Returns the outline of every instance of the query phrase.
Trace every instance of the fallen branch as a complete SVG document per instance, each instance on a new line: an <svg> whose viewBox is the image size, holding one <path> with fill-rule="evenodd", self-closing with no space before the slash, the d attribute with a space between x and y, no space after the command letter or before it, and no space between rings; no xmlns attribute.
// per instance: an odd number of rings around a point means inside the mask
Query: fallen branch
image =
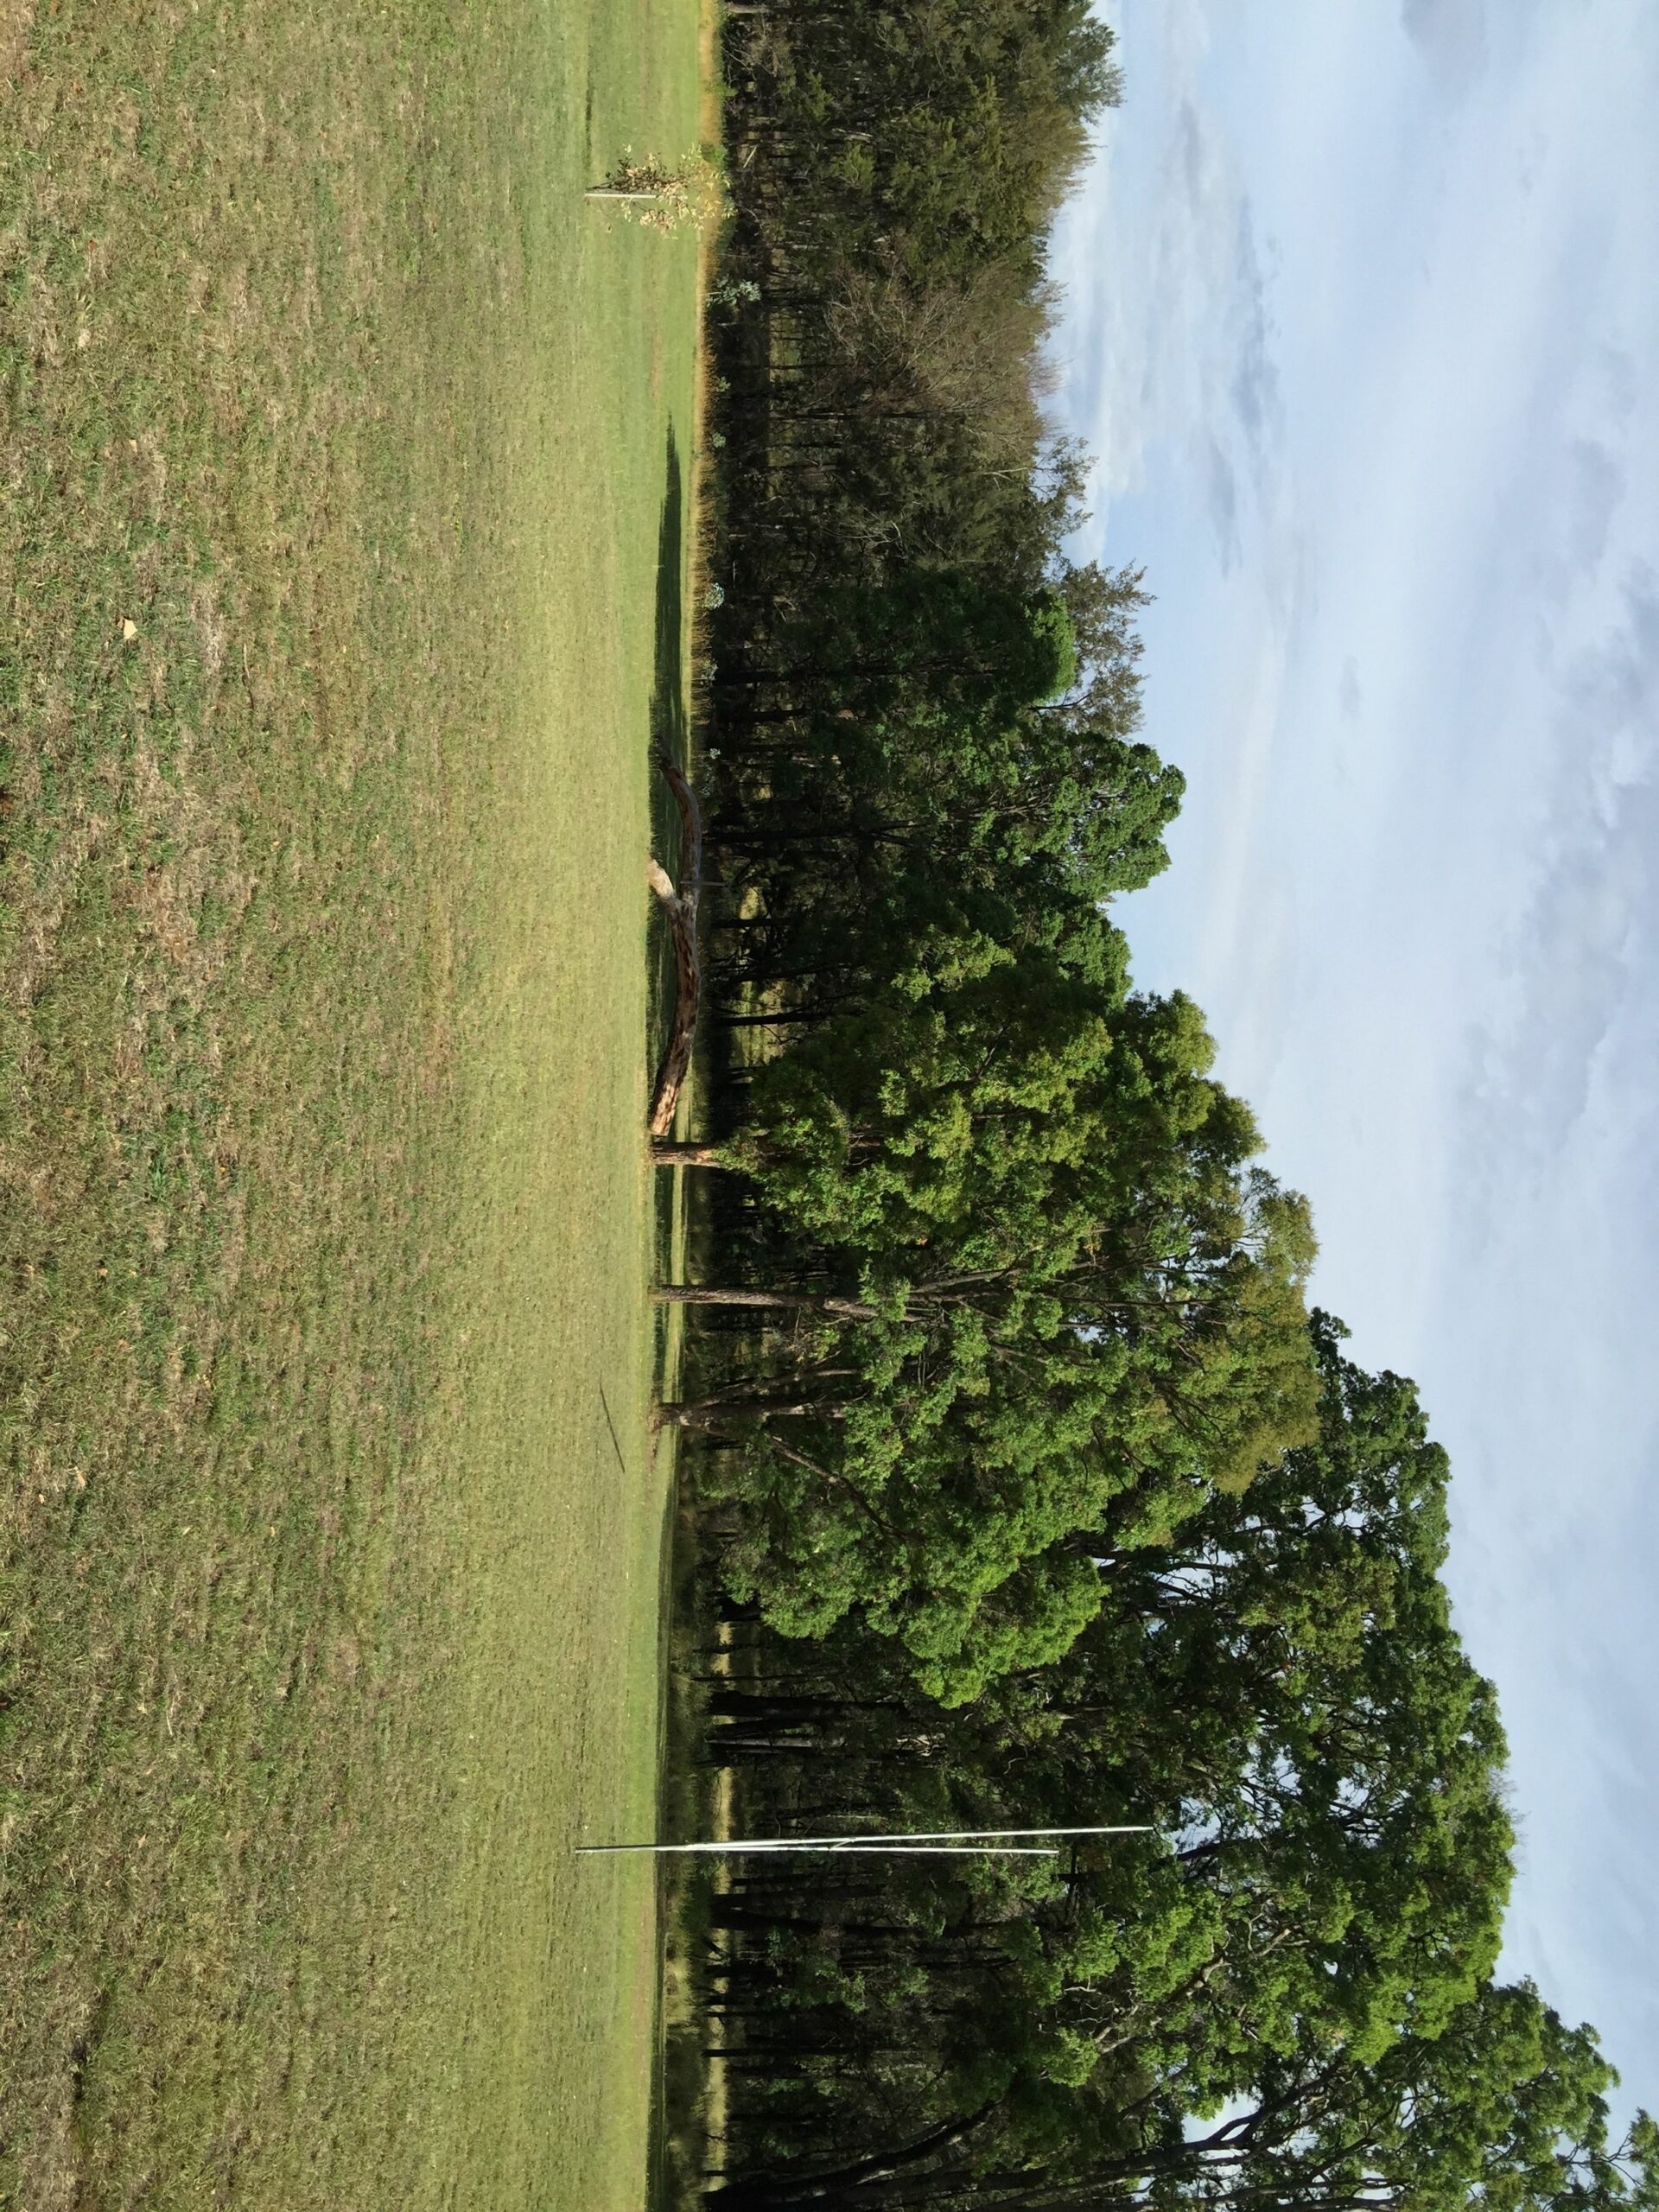
<svg viewBox="0 0 1659 2212"><path fill-rule="evenodd" d="M647 1132L654 1141L665 1137L672 1128L680 1092L689 1070L702 993L702 973L696 932L698 893L702 871L702 823L697 798L679 766L660 748L657 763L673 791L681 813L685 839L682 880L689 887L681 893L654 857L646 861L647 883L663 906L672 935L677 964L677 988L674 1017L657 1072Z"/></svg>

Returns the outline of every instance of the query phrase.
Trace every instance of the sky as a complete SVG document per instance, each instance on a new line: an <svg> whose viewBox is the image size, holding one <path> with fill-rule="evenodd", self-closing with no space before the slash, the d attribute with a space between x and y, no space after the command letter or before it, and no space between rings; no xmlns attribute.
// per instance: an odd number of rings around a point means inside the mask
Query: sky
<svg viewBox="0 0 1659 2212"><path fill-rule="evenodd" d="M1147 736L1190 780L1166 875L1122 909L1142 985L1189 989L1210 1015L1222 1077L1256 1108L1280 1179L1310 1195L1322 1244L1313 1295L1348 1322L1357 1359L1413 1376L1453 1467L1451 1584L1459 1630L1502 1694L1521 1844L1505 1961L1571 2018L1595 2021L1632 2101L1659 2102L1659 10L1651 0L1100 0L1119 36L1126 93L1058 231L1059 416L1096 457L1078 556L1146 566Z"/></svg>

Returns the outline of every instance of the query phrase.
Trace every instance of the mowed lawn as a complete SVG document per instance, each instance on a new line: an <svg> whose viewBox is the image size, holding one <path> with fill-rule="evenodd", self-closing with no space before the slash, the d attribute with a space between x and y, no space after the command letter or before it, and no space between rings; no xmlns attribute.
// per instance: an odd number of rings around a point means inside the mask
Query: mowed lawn
<svg viewBox="0 0 1659 2212"><path fill-rule="evenodd" d="M636 2205L644 2193L655 1974L651 1878L638 1862L576 1861L573 1844L650 1830L654 1803L661 1477L650 1467L645 1096L648 718L658 590L678 591L678 548L658 560L671 442L690 454L696 251L580 198L625 148L677 156L698 130L694 0L0 0L0 2205L327 2208Z"/></svg>

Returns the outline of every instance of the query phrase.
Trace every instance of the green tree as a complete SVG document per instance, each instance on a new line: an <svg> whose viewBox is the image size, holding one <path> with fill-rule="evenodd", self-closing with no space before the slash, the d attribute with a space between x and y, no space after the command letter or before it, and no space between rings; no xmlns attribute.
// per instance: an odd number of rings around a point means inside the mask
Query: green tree
<svg viewBox="0 0 1659 2212"><path fill-rule="evenodd" d="M840 1802L883 1826L936 1827L1129 1819L1152 1821L1155 1835L1081 1847L1067 1872L902 1868L881 1894L881 1923L858 1936L859 2010L831 2009L850 2048L943 2007L951 2025L927 2047L937 2126L972 2116L976 2159L1106 2164L1191 2128L1190 2116L1255 2096L1266 2066L1294 2069L1312 2052L1370 2066L1407 2038L1429 2044L1462 2018L1492 1970L1510 1878L1510 1827L1503 1801L1503 1743L1491 1689L1461 1653L1438 1576L1444 1553L1446 1467L1408 1382L1362 1372L1343 1356L1340 1325L1319 1314L1312 1327L1323 1386L1318 1440L1289 1450L1243 1496L1216 1491L1165 1547L1098 1551L1106 1599L1061 1657L995 1678L979 1701L942 1713L907 1683L895 1657L848 1623L805 1665L783 1643L721 1709L730 1723L756 1713L735 1756L785 1827L804 1790L821 1825L831 1774ZM849 1908L820 1909L810 1885L787 1907L798 1956L849 1960ZM912 2140L915 2102L867 2105L842 2082L849 2139ZM989 2040L1006 2067L992 2103L984 2075L956 2055Z"/></svg>
<svg viewBox="0 0 1659 2212"><path fill-rule="evenodd" d="M1471 2204L1509 2212L1647 2212L1656 2201L1655 2128L1643 2113L1617 2148L1610 2145L1605 2095L1616 2078L1589 2028L1568 2029L1529 1984L1502 1986L1484 1982L1433 2037L1407 2035L1369 2063L1344 2050L1309 2050L1266 2067L1250 2100L1202 2133L1170 2113L1160 2137L1116 2160L1065 2176L1002 2176L972 2181L958 2201L1039 2212L1135 2203L1162 2208L1279 2205L1300 2212L1360 2212L1360 2207L1422 2207L1422 2212L1465 2212Z"/></svg>
<svg viewBox="0 0 1659 2212"><path fill-rule="evenodd" d="M761 1255L775 1272L766 1287L677 1293L696 1304L786 1313L787 1328L763 1336L752 1371L677 1417L747 1441L716 1485L746 1509L727 1563L731 1584L792 1633L817 1635L855 1604L870 1626L900 1639L939 1696L973 1696L993 1675L1059 1655L1099 1603L1098 1574L1068 1543L1076 1530L1109 1530L1114 1545L1162 1543L1217 1484L1243 1488L1261 1463L1312 1433L1318 1394L1301 1294L1314 1248L1305 1206L1249 1164L1259 1141L1249 1114L1208 1077L1211 1045L1190 1001L1130 1000L1117 1009L1053 964L988 973L891 1014L829 1022L755 1080L749 1121L730 1154L751 1173L776 1236Z"/></svg>

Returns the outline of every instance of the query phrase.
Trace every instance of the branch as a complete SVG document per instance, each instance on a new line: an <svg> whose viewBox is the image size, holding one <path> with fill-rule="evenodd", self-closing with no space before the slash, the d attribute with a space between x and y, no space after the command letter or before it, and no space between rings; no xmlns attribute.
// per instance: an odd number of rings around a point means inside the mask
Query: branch
<svg viewBox="0 0 1659 2212"><path fill-rule="evenodd" d="M673 883L653 857L647 860L647 881L663 906L672 933L677 964L676 1013L657 1072L647 1131L653 1140L664 1138L672 1128L680 1091L690 1065L693 1039L702 996L702 971L696 937L697 904L702 869L702 824L698 801L682 770L664 750L658 750L658 765L673 791L681 813L684 839L683 876L690 889L677 894Z"/></svg>

